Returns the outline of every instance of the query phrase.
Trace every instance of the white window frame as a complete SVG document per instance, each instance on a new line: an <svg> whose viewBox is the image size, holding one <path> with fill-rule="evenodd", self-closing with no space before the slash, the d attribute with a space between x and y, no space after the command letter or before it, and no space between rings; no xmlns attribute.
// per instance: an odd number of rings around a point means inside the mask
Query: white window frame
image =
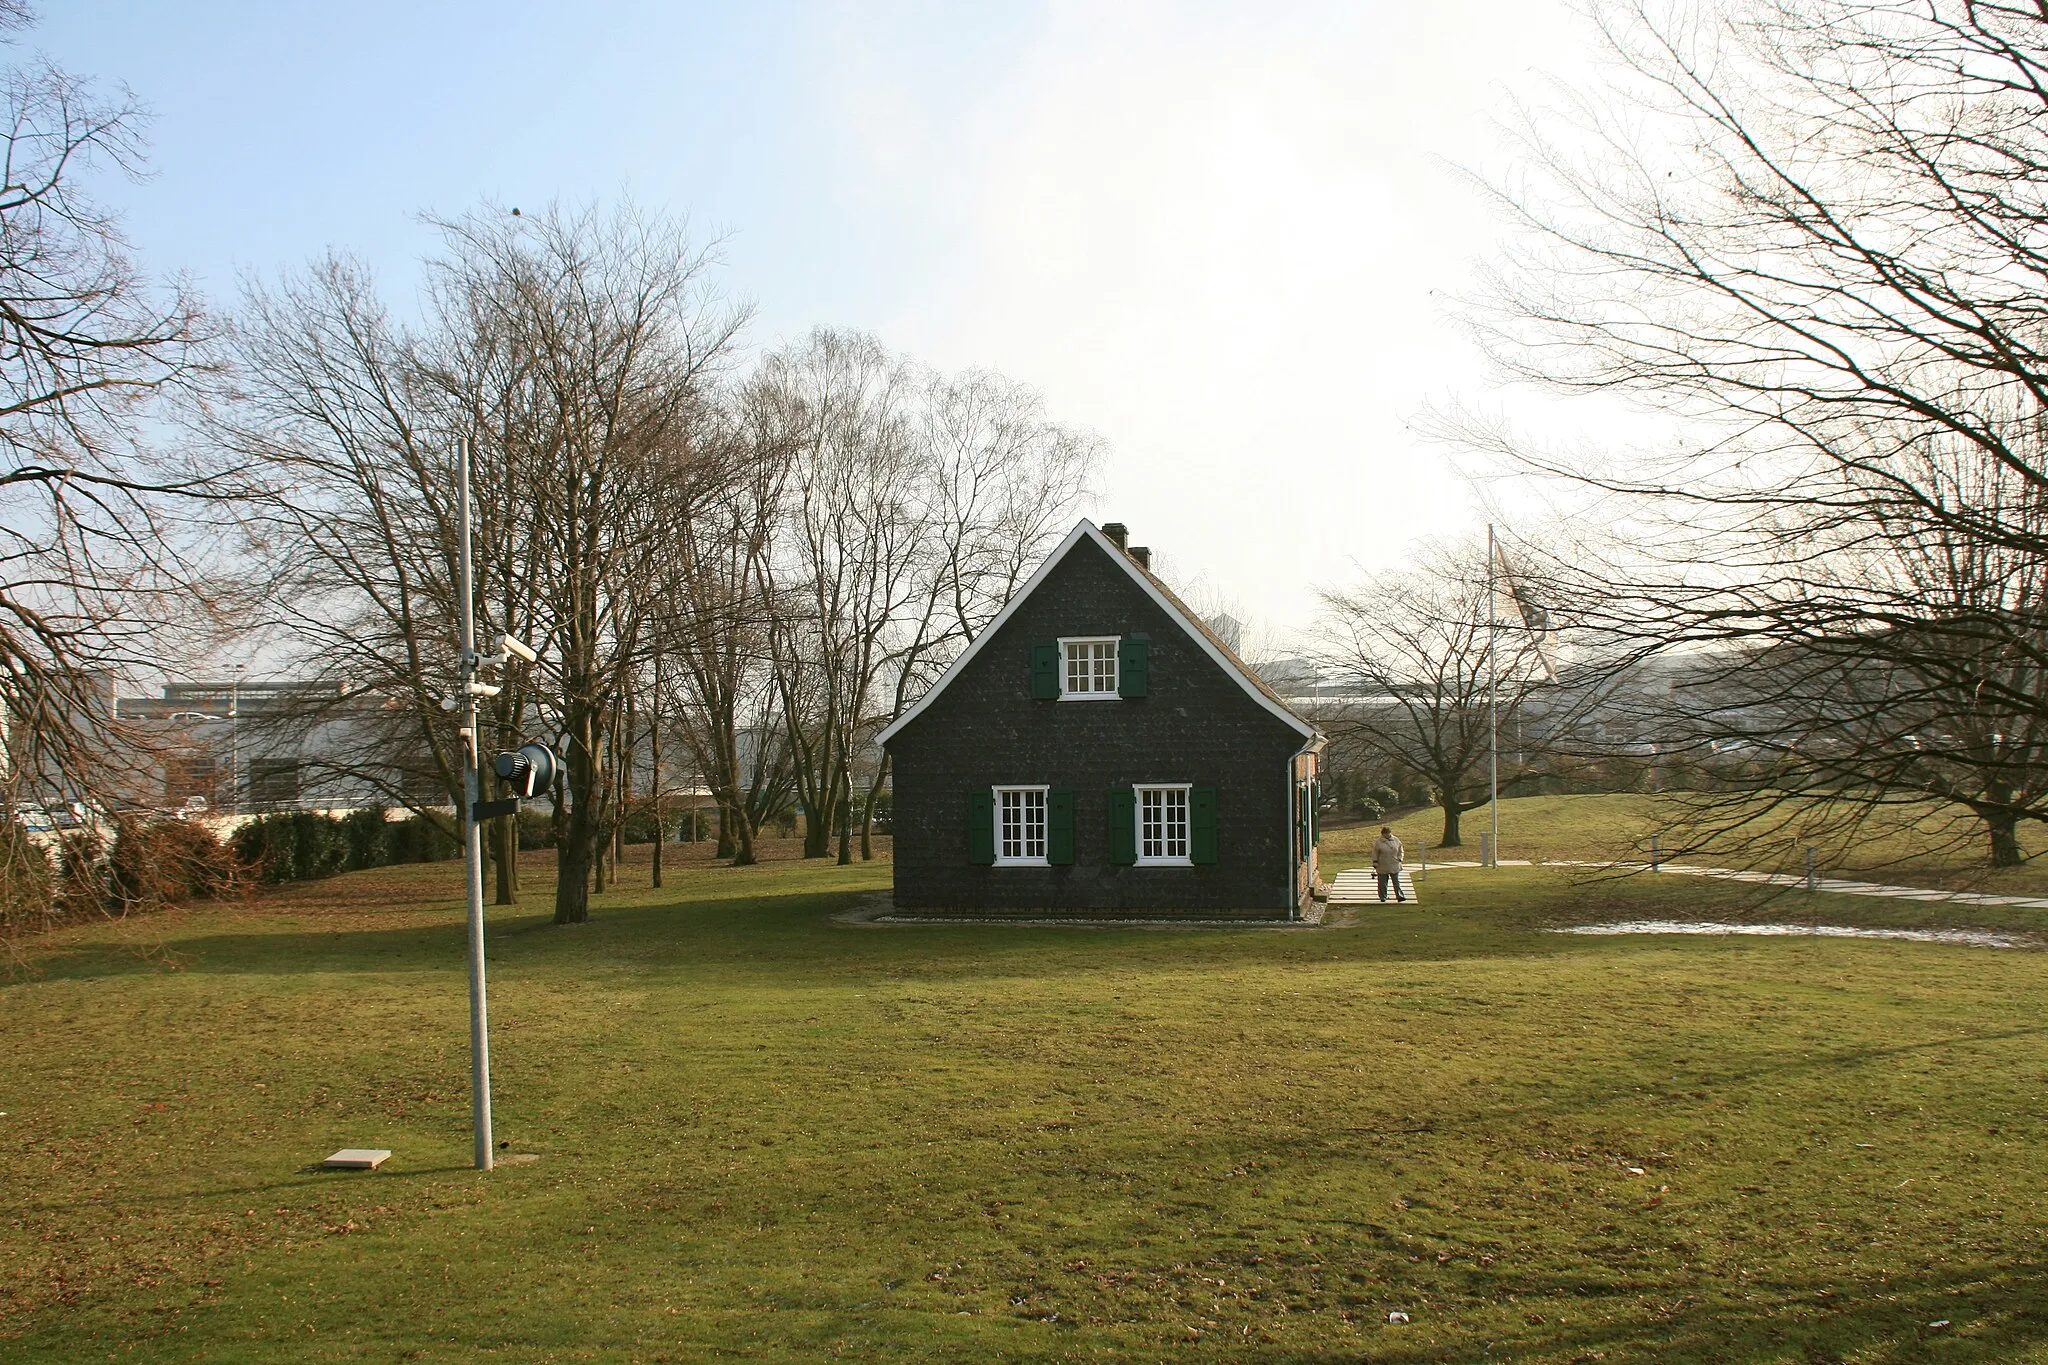
<svg viewBox="0 0 2048 1365"><path fill-rule="evenodd" d="M1093 636L1089 637L1059 637L1059 663L1060 701L1087 701L1120 700L1121 669L1120 660L1121 636ZM1110 684L1107 691L1074 691L1069 688L1070 670L1069 649L1072 645L1109 645Z"/></svg>
<svg viewBox="0 0 2048 1365"><path fill-rule="evenodd" d="M1133 807L1136 866L1192 867L1192 818L1191 799L1192 783L1168 783L1153 782L1133 784L1134 802ZM1186 852L1179 856L1147 856L1145 852L1145 795L1149 792L1181 792L1182 844ZM1170 843L1170 836L1162 842Z"/></svg>
<svg viewBox="0 0 2048 1365"><path fill-rule="evenodd" d="M1009 784L991 788L994 794L993 809L994 865L1000 867L1049 867L1049 785ZM1004 856L1004 796L1009 793L1038 796L1040 854L1036 856ZM1023 806L1025 813L1023 846L1029 847L1029 804L1027 800Z"/></svg>

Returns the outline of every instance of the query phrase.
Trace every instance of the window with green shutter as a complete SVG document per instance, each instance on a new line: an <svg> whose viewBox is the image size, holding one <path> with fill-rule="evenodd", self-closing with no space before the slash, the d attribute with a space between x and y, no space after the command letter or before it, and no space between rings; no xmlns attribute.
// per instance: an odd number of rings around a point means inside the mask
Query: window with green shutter
<svg viewBox="0 0 2048 1365"><path fill-rule="evenodd" d="M1134 790L1128 786L1110 788L1108 795L1108 821L1109 861L1111 865L1130 866L1137 862L1136 840L1136 800Z"/></svg>
<svg viewBox="0 0 2048 1365"><path fill-rule="evenodd" d="M1030 696L1037 700L1057 700L1061 693L1059 670L1060 660L1060 647L1057 641L1037 641L1032 644L1030 658Z"/></svg>
<svg viewBox="0 0 2048 1365"><path fill-rule="evenodd" d="M1194 787L1189 792L1190 844L1190 860L1196 865L1215 864L1218 860L1218 793L1216 788Z"/></svg>
<svg viewBox="0 0 2048 1365"><path fill-rule="evenodd" d="M1149 680L1149 640L1137 637L1127 637L1121 640L1119 647L1119 666L1118 695L1123 698L1142 698L1148 696Z"/></svg>
<svg viewBox="0 0 2048 1365"><path fill-rule="evenodd" d="M1046 794L1047 837L1046 850L1048 863L1054 865L1071 865L1074 861L1075 836L1074 831L1074 795L1071 790L1052 788Z"/></svg>
<svg viewBox="0 0 2048 1365"><path fill-rule="evenodd" d="M984 789L968 794L968 853L970 864L987 866L995 863L995 834L994 796L992 790Z"/></svg>

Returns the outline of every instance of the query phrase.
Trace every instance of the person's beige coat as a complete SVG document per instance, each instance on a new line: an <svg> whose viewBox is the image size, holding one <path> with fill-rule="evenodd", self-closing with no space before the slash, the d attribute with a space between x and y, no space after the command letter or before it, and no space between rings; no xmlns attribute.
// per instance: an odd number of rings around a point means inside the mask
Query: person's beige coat
<svg viewBox="0 0 2048 1365"><path fill-rule="evenodd" d="M1398 873L1402 865L1405 849L1396 835L1382 835L1373 846L1373 863L1376 874L1393 875Z"/></svg>

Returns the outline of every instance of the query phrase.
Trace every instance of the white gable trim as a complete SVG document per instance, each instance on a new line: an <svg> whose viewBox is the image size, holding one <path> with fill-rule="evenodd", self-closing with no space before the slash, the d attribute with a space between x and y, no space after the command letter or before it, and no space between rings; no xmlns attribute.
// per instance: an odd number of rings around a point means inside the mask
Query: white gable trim
<svg viewBox="0 0 2048 1365"><path fill-rule="evenodd" d="M1206 632L1190 620L1146 575L1089 520L1084 517L992 620L917 702L877 735L877 744L885 744L923 711L974 658L988 639L992 638L1077 543L1088 538L1106 552L1165 614L1255 701L1309 741L1320 737L1318 730L1271 698L1211 641Z"/></svg>

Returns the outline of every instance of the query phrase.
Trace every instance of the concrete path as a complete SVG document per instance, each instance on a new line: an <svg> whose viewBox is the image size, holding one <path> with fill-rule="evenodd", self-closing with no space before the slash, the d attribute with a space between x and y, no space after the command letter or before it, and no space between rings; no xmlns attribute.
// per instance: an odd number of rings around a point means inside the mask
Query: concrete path
<svg viewBox="0 0 2048 1365"><path fill-rule="evenodd" d="M1934 903L1983 906L2011 906L2048 910L2048 897L2021 896L1908 887L1826 877L1815 878L1816 890L1838 894L1870 896ZM1703 877L1790 888L1804 888L1806 880L1803 875L1701 867L1696 865L1663 863L1658 870L1659 874ZM1537 865L1525 860L1501 860L1499 866L1551 866L1623 871L1648 871L1649 864L1642 862L1600 862L1573 860L1545 860ZM1475 868L1482 865L1476 861L1443 861L1429 864L1436 868Z"/></svg>

